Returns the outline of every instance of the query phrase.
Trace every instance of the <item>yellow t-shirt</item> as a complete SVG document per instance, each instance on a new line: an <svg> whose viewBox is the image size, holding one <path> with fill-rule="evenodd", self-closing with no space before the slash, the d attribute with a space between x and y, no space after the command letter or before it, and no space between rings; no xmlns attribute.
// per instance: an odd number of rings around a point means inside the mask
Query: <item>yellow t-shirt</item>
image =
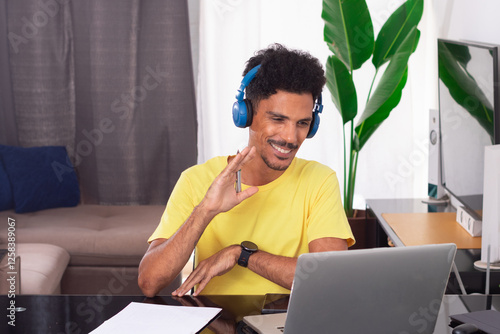
<svg viewBox="0 0 500 334"><path fill-rule="evenodd" d="M295 158L287 170L277 179L270 183L260 187L257 193L229 211L217 215L207 227L196 246L195 265L224 248L248 240L258 245L259 249L272 254L297 258L300 254L309 252L308 243L316 239L326 237L334 237L346 239L350 247L355 242L342 206L337 178L335 172L326 166L316 162ZM187 219L196 205L200 203L209 187L215 178L227 165L227 157L216 157L203 164L192 167L182 173L172 193L160 223L148 242L158 238L170 238ZM247 268L236 266L226 274L213 278L201 293L206 294L228 294L249 295L271 293L290 293L286 289L256 274ZM241 185L245 190L248 185Z"/></svg>

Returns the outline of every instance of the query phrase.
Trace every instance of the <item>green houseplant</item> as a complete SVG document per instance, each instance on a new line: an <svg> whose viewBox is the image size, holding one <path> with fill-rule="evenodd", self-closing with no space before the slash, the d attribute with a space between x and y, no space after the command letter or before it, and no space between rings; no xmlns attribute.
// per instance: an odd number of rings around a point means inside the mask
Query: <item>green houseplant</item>
<svg viewBox="0 0 500 334"><path fill-rule="evenodd" d="M353 215L353 199L358 157L360 151L370 137L398 104L401 98L403 89L407 81L409 56L416 50L421 32L416 28L423 14L423 0L408 0L395 10L383 25L375 40L371 17L365 0L323 0L324 40L333 54L327 58L326 70L327 86L331 94L332 99L342 118L343 124L344 152L344 210L349 218ZM375 68L375 74L372 81L363 112L354 126L354 119L358 113L358 98L353 78L354 71L360 68L370 57ZM349 131L346 135L346 127Z"/></svg>

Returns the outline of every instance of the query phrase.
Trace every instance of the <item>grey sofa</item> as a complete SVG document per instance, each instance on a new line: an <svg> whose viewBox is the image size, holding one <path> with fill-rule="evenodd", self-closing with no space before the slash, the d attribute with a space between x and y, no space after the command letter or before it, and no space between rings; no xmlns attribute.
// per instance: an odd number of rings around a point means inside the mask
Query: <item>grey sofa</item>
<svg viewBox="0 0 500 334"><path fill-rule="evenodd" d="M142 295L137 283L138 266L148 246L147 240L156 227L164 210L164 206L123 206L79 205L75 207L51 209L22 214L17 214L12 210L0 212L0 223L5 226L9 218L15 220L16 254L20 259L20 294L93 294L120 295ZM159 293L168 294L179 286L181 279L180 275L173 283ZM1 228L0 233L0 249L7 245L7 228Z"/></svg>

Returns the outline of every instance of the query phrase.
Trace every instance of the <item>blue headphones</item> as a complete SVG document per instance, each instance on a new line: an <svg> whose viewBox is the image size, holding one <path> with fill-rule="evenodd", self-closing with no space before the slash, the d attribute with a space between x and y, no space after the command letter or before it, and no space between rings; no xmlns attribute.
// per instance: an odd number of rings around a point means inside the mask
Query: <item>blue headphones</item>
<svg viewBox="0 0 500 334"><path fill-rule="evenodd" d="M233 120L236 126L240 128L244 128L250 126L252 123L253 112L250 100L244 99L245 89L251 81L252 81L261 65L258 65L253 68L245 75L237 92L235 101L232 108ZM312 138L316 133L319 127L320 119L319 114L323 111L322 99L322 95L320 94L314 105L313 112L313 118L310 129L306 138Z"/></svg>

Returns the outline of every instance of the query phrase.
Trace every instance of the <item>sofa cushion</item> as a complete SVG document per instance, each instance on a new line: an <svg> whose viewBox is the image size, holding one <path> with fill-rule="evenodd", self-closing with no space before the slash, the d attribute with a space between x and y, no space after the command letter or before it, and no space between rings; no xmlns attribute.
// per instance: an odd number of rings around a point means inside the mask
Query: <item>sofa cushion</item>
<svg viewBox="0 0 500 334"><path fill-rule="evenodd" d="M78 182L75 172L69 160L65 147L59 146L33 147L28 148L0 145L0 154L11 184L15 208L16 213L31 212L50 208L74 206L78 204L80 197Z"/></svg>
<svg viewBox="0 0 500 334"><path fill-rule="evenodd" d="M18 243L16 246L16 252L19 256L21 260L20 266L21 274L21 294L56 294L60 292L60 283L64 272L69 262L70 257L67 251L60 247L48 244L28 244Z"/></svg>
<svg viewBox="0 0 500 334"><path fill-rule="evenodd" d="M0 221L7 221L7 217L15 218L17 243L46 243L60 246L71 254L70 265L79 266L137 266L148 247L147 240L153 232L159 222L164 209L163 205L139 206L78 205L72 208L58 208L22 214L16 214L11 210L0 212ZM0 234L0 243L5 243L6 237L6 229L1 229Z"/></svg>

